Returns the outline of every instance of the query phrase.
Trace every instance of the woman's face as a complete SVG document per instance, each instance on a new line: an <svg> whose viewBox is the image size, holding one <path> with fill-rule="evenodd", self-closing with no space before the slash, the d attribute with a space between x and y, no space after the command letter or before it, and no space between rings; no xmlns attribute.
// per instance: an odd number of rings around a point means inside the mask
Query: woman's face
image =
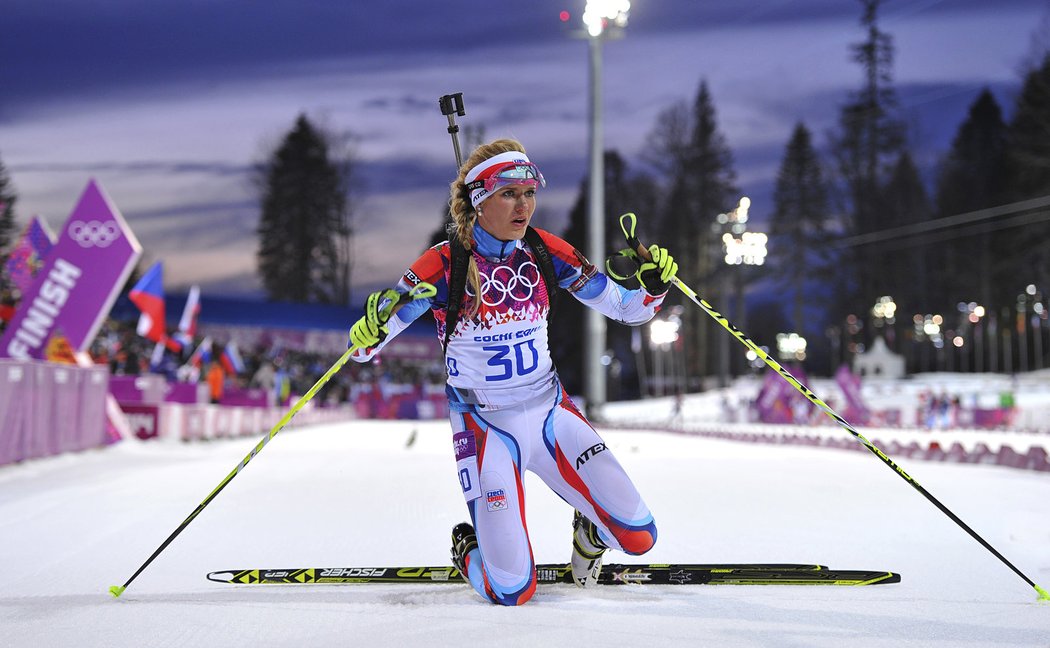
<svg viewBox="0 0 1050 648"><path fill-rule="evenodd" d="M495 193L478 206L478 222L485 231L502 241L522 239L536 207L535 186L520 184L509 184L498 188Z"/></svg>

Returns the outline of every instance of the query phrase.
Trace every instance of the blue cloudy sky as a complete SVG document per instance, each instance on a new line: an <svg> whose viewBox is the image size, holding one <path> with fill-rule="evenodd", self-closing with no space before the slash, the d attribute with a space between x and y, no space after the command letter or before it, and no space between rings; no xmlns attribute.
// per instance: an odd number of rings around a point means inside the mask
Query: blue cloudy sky
<svg viewBox="0 0 1050 648"><path fill-rule="evenodd" d="M169 292L198 283L214 295L257 291L254 230L259 216L249 170L272 149L302 111L333 131L352 131L363 183L356 215L355 300L367 286L393 282L435 229L454 166L450 142L435 100L444 93L464 92L468 113L459 123L485 127L485 135L521 138L548 178L537 225L559 231L587 169L587 50L557 18L563 8L577 20L585 1L469 2L278 0L6 0L0 54L0 153L19 194L18 218L40 214L58 229L90 177L100 181L141 240L150 260L163 260ZM752 215L759 222L768 215L771 183L793 124L803 119L820 143L861 76L847 49L863 37L858 24L860 4L852 0L635 0L625 37L604 45L605 144L636 163L660 110L693 97L702 78L710 85L722 131L734 153L739 186L753 198ZM981 88L993 88L1007 112L1034 49L1049 42L1047 0L888 0L880 21L896 46L895 79L917 157L929 165L944 149Z"/></svg>

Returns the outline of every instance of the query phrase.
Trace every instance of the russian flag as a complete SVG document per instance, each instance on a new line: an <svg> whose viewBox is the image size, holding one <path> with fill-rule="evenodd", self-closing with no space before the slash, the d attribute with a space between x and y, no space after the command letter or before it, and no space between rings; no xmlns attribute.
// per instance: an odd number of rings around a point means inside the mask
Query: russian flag
<svg viewBox="0 0 1050 648"><path fill-rule="evenodd" d="M233 342L229 342L225 347L221 356L220 361L227 373L231 375L239 375L245 371L245 366L243 361L236 346Z"/></svg>
<svg viewBox="0 0 1050 648"><path fill-rule="evenodd" d="M187 363L199 368L211 361L212 341L210 337L205 337L189 359Z"/></svg>
<svg viewBox="0 0 1050 648"><path fill-rule="evenodd" d="M162 263L158 261L139 280L129 293L129 298L139 309L141 313L137 328L138 334L154 342L162 342L166 337L165 310L162 275Z"/></svg>

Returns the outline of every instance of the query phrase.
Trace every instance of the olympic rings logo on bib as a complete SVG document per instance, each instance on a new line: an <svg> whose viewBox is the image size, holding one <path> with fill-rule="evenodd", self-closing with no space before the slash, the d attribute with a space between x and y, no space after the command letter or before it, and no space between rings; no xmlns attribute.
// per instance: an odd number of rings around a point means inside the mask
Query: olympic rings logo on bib
<svg viewBox="0 0 1050 648"><path fill-rule="evenodd" d="M484 272L479 272L482 303L487 306L492 307L501 305L508 301L512 303L528 301L532 299L535 289L541 283L541 274L536 264L531 261L527 261L514 268L507 266L498 266L492 269L491 276ZM474 297L468 284L466 291L469 296Z"/></svg>
<svg viewBox="0 0 1050 648"><path fill-rule="evenodd" d="M120 238L121 232L115 221L108 221L102 222L95 220L85 222L78 220L71 223L69 229L70 235L77 244L84 248L96 247L105 248Z"/></svg>

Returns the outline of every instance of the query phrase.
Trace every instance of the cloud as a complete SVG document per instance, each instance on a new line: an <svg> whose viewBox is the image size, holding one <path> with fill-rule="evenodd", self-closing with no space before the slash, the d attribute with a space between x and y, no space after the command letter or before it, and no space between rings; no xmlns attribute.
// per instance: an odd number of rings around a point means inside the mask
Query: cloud
<svg viewBox="0 0 1050 648"><path fill-rule="evenodd" d="M1 67L0 150L20 197L20 218L41 212L54 227L69 211L90 176L102 182L150 251L166 261L168 280L181 285L214 272L214 281L231 286L252 271L257 210L251 173L303 112L339 131L350 131L363 189L359 204L356 278L383 283L396 277L437 226L454 165L446 121L436 109L439 95L463 91L468 112L459 125L484 128L486 138L509 136L522 140L549 180L540 200L554 222L563 221L587 171L588 78L586 45L552 26L555 11L525 3L483 12L475 2L309 3L188 2L139 4L126 0L42 5L18 0L5 9L5 65ZM849 59L849 45L860 39L857 5L839 0L747 1L737 3L637 2L625 38L603 44L603 141L636 168L659 112L676 101L691 101L702 78L709 83L722 131L734 153L741 189L756 196L767 195L792 127L803 119L820 142L862 74ZM959 0L955 2L887 3L885 26L897 47L896 78L904 108L928 163L946 143L980 88L990 84L1004 97L1017 82L1016 67L1025 50L1024 35L1042 9L1042 2L1006 0L994 4ZM769 197L754 202L757 219L771 209Z"/></svg>
<svg viewBox="0 0 1050 648"><path fill-rule="evenodd" d="M230 164L202 161L190 161L130 160L128 161L105 161L76 163L58 162L25 163L11 166L10 171L17 173L38 173L42 174L59 173L87 174L108 173L134 174L138 173L159 174L198 174L217 177L228 176L245 176L253 170L248 164Z"/></svg>

